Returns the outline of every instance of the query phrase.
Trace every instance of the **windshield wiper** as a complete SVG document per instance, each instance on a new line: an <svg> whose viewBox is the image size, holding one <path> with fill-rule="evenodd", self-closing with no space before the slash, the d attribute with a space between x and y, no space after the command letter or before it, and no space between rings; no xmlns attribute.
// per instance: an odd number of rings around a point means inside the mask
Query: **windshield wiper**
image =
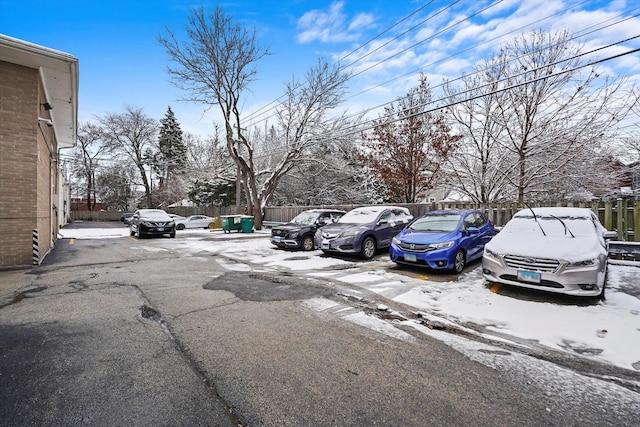
<svg viewBox="0 0 640 427"><path fill-rule="evenodd" d="M538 225L542 232L545 237L546 235L546 234L540 223L539 223L536 215L534 211L529 205L525 203L526 207L530 210L533 216L534 220Z"/></svg>
<svg viewBox="0 0 640 427"><path fill-rule="evenodd" d="M553 215L549 215L553 218L561 222L564 227L566 236L567 232L571 235L571 237L575 238L575 236L567 226L563 220Z"/></svg>

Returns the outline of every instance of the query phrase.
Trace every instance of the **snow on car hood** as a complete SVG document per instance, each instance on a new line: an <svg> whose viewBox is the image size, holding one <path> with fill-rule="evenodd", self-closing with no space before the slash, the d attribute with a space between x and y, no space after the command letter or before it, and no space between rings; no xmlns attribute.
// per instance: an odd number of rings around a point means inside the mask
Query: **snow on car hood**
<svg viewBox="0 0 640 427"><path fill-rule="evenodd" d="M350 229L354 229L360 231L368 230L371 226L368 224L338 223L333 224L327 225L321 228L322 232L340 233Z"/></svg>
<svg viewBox="0 0 640 427"><path fill-rule="evenodd" d="M576 262L590 259L594 259L607 252L595 236L550 236L527 234L506 233L500 232L491 241L486 244L485 248L490 251L501 255L515 255L529 257L563 260L569 262Z"/></svg>
<svg viewBox="0 0 640 427"><path fill-rule="evenodd" d="M140 218L144 220L161 221L173 221L173 219L167 215L163 215L162 213L145 213L140 215Z"/></svg>
<svg viewBox="0 0 640 427"><path fill-rule="evenodd" d="M286 224L273 227L273 230L289 231L295 231L304 228L312 227L314 225L310 224L290 223Z"/></svg>

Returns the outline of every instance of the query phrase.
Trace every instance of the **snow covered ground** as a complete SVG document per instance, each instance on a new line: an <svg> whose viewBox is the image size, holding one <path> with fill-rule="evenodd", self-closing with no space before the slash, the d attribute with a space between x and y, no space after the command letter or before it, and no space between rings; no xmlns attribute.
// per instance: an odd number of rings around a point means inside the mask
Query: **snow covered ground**
<svg viewBox="0 0 640 427"><path fill-rule="evenodd" d="M483 325L488 337L497 340L507 340L516 344L532 340L543 346L612 364L627 369L640 371L640 299L636 295L640 295L640 268L633 265L610 264L606 300L589 304L558 303L553 300L518 298L497 292L483 280L479 266L454 281L429 280L428 273L421 279L402 274L391 268L392 262L358 262L355 269L353 260L323 257L320 251L298 252L279 250L269 243L267 230L249 234L235 233L225 234L220 231L192 230L179 233L175 239L157 239L137 241L138 244L178 249L185 255L201 256L204 251L224 256L215 258L228 269L261 269L265 271L287 270L314 277L328 277L354 287L353 293L358 294L358 288L365 288L398 302L413 307L427 318L447 323ZM119 238L128 236L128 228L104 228L62 229L60 233L63 238ZM409 334L391 330L376 319L366 319L358 314L351 321L369 326L400 339L410 339ZM329 300L312 302L322 309L330 308L332 304ZM225 264L225 257L231 262Z"/></svg>

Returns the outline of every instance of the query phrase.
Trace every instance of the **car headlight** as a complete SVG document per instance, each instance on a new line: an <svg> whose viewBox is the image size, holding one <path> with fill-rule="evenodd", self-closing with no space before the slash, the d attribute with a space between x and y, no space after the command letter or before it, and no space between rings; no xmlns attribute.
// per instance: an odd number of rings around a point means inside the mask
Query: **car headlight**
<svg viewBox="0 0 640 427"><path fill-rule="evenodd" d="M358 229L347 229L349 230L345 230L341 235L341 237L352 237L357 235L360 234L360 230Z"/></svg>
<svg viewBox="0 0 640 427"><path fill-rule="evenodd" d="M141 224L147 227L153 227L153 224L151 222L147 221L142 221Z"/></svg>
<svg viewBox="0 0 640 427"><path fill-rule="evenodd" d="M493 258L498 259L500 258L498 254L490 250L485 247L484 249L483 256L489 256Z"/></svg>
<svg viewBox="0 0 640 427"><path fill-rule="evenodd" d="M392 239L392 243L396 245L397 246L398 246L402 243L401 242L397 237L393 237Z"/></svg>
<svg viewBox="0 0 640 427"><path fill-rule="evenodd" d="M576 268L594 266L599 264L599 261L596 257L595 259L591 259L579 261L572 262L568 263L567 267L572 268Z"/></svg>
<svg viewBox="0 0 640 427"><path fill-rule="evenodd" d="M445 242L432 244L430 246L435 249L442 249L449 248L453 246L455 242L453 241L447 241L449 242Z"/></svg>
<svg viewBox="0 0 640 427"><path fill-rule="evenodd" d="M296 238L298 236L298 232L291 232L290 234L289 232L289 237L292 238Z"/></svg>

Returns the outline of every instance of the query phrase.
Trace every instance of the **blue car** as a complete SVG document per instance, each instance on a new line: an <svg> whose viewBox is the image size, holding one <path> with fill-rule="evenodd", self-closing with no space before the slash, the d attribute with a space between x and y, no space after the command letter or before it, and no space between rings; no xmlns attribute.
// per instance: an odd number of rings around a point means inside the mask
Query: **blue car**
<svg viewBox="0 0 640 427"><path fill-rule="evenodd" d="M430 212L416 219L392 239L390 250L390 259L397 264L417 266L440 270L451 270L459 274L468 262L482 257L484 246L496 234L492 223L483 212L474 210L445 210Z"/></svg>

